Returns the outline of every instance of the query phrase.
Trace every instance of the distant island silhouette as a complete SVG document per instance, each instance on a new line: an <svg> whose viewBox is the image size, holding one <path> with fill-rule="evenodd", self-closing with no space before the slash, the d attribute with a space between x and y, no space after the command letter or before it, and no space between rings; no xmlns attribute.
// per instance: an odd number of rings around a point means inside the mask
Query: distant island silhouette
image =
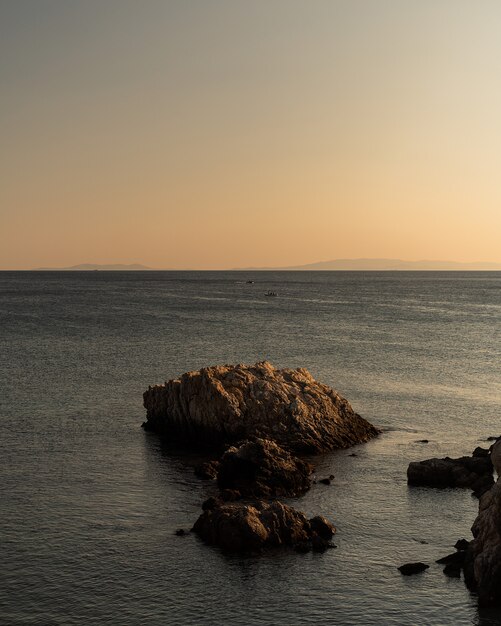
<svg viewBox="0 0 501 626"><path fill-rule="evenodd" d="M295 270L299 271L316 270L337 270L382 271L414 271L425 270L464 271L501 270L501 263L478 262L468 263L449 261L421 260L417 261L406 261L398 259L370 258L360 258L358 259L338 259L301 265L281 267L259 267L237 268L243 270L281 270L288 271Z"/></svg>
<svg viewBox="0 0 501 626"><path fill-rule="evenodd" d="M98 270L109 271L132 271L151 270L152 268L139 264L79 264L68 267L46 267L36 268L37 271L94 271Z"/></svg>
<svg viewBox="0 0 501 626"><path fill-rule="evenodd" d="M501 263L481 262L474 262L466 263L462 262L429 260L409 261L398 259L372 258L360 258L356 259L339 259L292 266L244 267L230 268L222 271L341 271L485 271L501 271ZM45 267L33 268L37 271L152 271L202 271L195 268L153 268L138 263L130 264L99 264L85 263L66 267Z"/></svg>

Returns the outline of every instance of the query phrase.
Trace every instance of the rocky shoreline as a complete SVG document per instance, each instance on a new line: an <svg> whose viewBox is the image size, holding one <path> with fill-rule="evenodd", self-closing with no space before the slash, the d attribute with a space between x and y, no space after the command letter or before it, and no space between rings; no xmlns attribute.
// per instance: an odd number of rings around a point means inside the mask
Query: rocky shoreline
<svg viewBox="0 0 501 626"><path fill-rule="evenodd" d="M470 457L433 459L410 463L407 473L408 485L442 488L467 487L473 489L473 495L479 498L479 511L471 529L473 537L471 541L462 539L455 543L456 552L439 559L435 562L445 565L444 574L453 577L460 577L462 571L464 575L464 581L468 588L477 595L479 605L483 607L501 606L501 481L494 482L493 469L499 474L501 470L501 440L495 437L489 437L494 443L489 449L477 447Z"/></svg>
<svg viewBox="0 0 501 626"><path fill-rule="evenodd" d="M313 465L297 456L302 453L316 453L366 442L379 434L379 430L353 411L348 401L327 386L315 381L306 369L276 369L266 361L253 365L215 366L184 374L180 378L149 388L143 395L148 418L142 427L169 439L179 439L194 446L204 445L224 451L220 458L207 461L196 467L194 472L202 479L216 481L220 496L210 498L203 503L202 512L192 529L205 542L229 551L254 552L277 547L290 547L299 552L322 551L335 546L330 542L336 531L333 524L320 515L309 519L291 506L278 501L278 497L299 497L312 486ZM331 477L319 481L330 485ZM181 529L176 533L182 536L186 532Z"/></svg>

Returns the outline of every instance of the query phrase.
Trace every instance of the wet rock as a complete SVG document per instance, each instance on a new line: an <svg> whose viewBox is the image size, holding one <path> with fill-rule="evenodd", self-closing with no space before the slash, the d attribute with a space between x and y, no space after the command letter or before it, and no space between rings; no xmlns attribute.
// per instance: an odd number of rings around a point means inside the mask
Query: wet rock
<svg viewBox="0 0 501 626"><path fill-rule="evenodd" d="M298 496L303 494L310 488L311 482L310 475L313 470L313 466L291 454L273 441L257 438L251 441L246 441L238 447L230 447L221 458L217 480L220 488L238 490L243 497L259 497Z"/></svg>
<svg viewBox="0 0 501 626"><path fill-rule="evenodd" d="M273 547L286 546L296 548L300 551L305 551L305 544L313 545L314 539L317 546L326 541L312 530L310 523L302 513L289 506L277 501L269 503L258 501L252 504L238 503L224 503L214 509L204 511L195 524L193 529L207 544L217 545L223 549L234 552L254 552Z"/></svg>
<svg viewBox="0 0 501 626"><path fill-rule="evenodd" d="M469 588L477 592L479 604L483 606L501 606L501 481L498 481L493 487L482 496L479 502L479 512L472 528L474 539L470 544L466 553L465 568L465 581Z"/></svg>
<svg viewBox="0 0 501 626"><path fill-rule="evenodd" d="M209 498L205 500L202 504L202 509L205 510L212 510L214 509L221 504L221 500L217 498L213 497L209 497Z"/></svg>
<svg viewBox="0 0 501 626"><path fill-rule="evenodd" d="M333 546L329 541L335 531L334 526L327 520L319 515L308 522L303 514L279 502L266 503L259 501L252 505L240 503L220 504L204 512L197 521L193 529L198 534L208 543L218 545L226 550L248 552L260 551L265 548L284 545L294 547L298 552L321 551Z"/></svg>
<svg viewBox="0 0 501 626"><path fill-rule="evenodd" d="M323 539L330 540L336 532L336 529L331 522L330 522L324 517L319 515L314 517L309 520L310 524L311 531L316 534Z"/></svg>
<svg viewBox="0 0 501 626"><path fill-rule="evenodd" d="M465 551L469 548L470 544L470 542L463 538L458 540L454 546L458 551Z"/></svg>
<svg viewBox="0 0 501 626"><path fill-rule="evenodd" d="M470 487L478 497L492 486L493 482L491 457L476 456L454 459L447 457L443 459L434 458L418 462L410 462L407 472L408 484L415 486L423 486L439 488L454 487Z"/></svg>
<svg viewBox="0 0 501 626"><path fill-rule="evenodd" d="M226 502L230 502L238 500L242 498L242 495L240 491L235 489L223 489L220 494L221 496L222 501Z"/></svg>
<svg viewBox="0 0 501 626"><path fill-rule="evenodd" d="M311 544L313 552L317 552L321 553L326 551L327 549L331 549L337 547L329 541L315 534L311 539Z"/></svg>
<svg viewBox="0 0 501 626"><path fill-rule="evenodd" d="M185 531L185 530L181 528L176 530L175 533L176 536L183 536L187 535L189 531Z"/></svg>
<svg viewBox="0 0 501 626"><path fill-rule="evenodd" d="M425 564L421 562L416 562L414 563L408 563L403 565L398 568L402 575L407 575L405 576L416 574L421 572L429 568L429 565Z"/></svg>
<svg viewBox="0 0 501 626"><path fill-rule="evenodd" d="M254 365L227 365L210 367L187 373L178 378L150 388L143 395L147 416L146 428L169 437L181 437L191 443L195 441L214 444L231 443L254 436L269 439L294 452L312 453L341 448L368 441L379 434L379 430L354 412L348 401L330 388L316 381L306 369L277 369L265 361Z"/></svg>
<svg viewBox="0 0 501 626"><path fill-rule="evenodd" d="M429 440L427 439L420 439L422 440L417 440L416 444L417 443L421 443L425 444L429 443Z"/></svg>
<svg viewBox="0 0 501 626"><path fill-rule="evenodd" d="M458 564L450 563L452 564L447 564L444 568L443 573L449 577L460 578L461 572L461 566L456 565Z"/></svg>
<svg viewBox="0 0 501 626"><path fill-rule="evenodd" d="M497 436L490 436L488 437L487 437L486 441L496 441L501 438L501 437Z"/></svg>
<svg viewBox="0 0 501 626"><path fill-rule="evenodd" d="M347 456L353 457L357 457L358 455L356 453L352 453Z"/></svg>
<svg viewBox="0 0 501 626"><path fill-rule="evenodd" d="M219 467L219 461L213 460L214 461L205 462L198 465L194 468L195 475L204 480L212 480L216 479Z"/></svg>
<svg viewBox="0 0 501 626"><path fill-rule="evenodd" d="M464 566L465 556L466 556L464 551L457 551L439 559L436 562L437 564L452 565L460 567Z"/></svg>
<svg viewBox="0 0 501 626"><path fill-rule="evenodd" d="M490 458L494 468L499 477L501 474L501 439L492 445L490 449Z"/></svg>
<svg viewBox="0 0 501 626"><path fill-rule="evenodd" d="M323 485L330 485L333 480L334 480L334 476L332 474L327 478L321 478L318 482L322 484Z"/></svg>
<svg viewBox="0 0 501 626"><path fill-rule="evenodd" d="M480 447L477 447L472 453L473 458L474 457L488 457L490 452L489 449L484 448Z"/></svg>

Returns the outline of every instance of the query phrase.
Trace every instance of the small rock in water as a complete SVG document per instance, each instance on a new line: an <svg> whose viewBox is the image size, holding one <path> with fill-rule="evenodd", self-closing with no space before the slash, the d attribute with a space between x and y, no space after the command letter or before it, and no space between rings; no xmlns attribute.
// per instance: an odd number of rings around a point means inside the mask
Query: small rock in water
<svg viewBox="0 0 501 626"><path fill-rule="evenodd" d="M331 478L323 478L324 479L320 479L318 482L325 485L330 485L331 483Z"/></svg>
<svg viewBox="0 0 501 626"><path fill-rule="evenodd" d="M427 439L420 439L422 440L417 440L417 443L421 443L425 444L429 443L429 440Z"/></svg>
<svg viewBox="0 0 501 626"><path fill-rule="evenodd" d="M347 456L351 457L355 457L359 456L355 453L352 453Z"/></svg>
<svg viewBox="0 0 501 626"><path fill-rule="evenodd" d="M184 536L189 533L181 528L176 530L175 533L176 536Z"/></svg>
<svg viewBox="0 0 501 626"><path fill-rule="evenodd" d="M403 565L398 568L402 575L411 575L419 573L429 568L429 565L425 564L421 562L417 562L415 563L408 563Z"/></svg>

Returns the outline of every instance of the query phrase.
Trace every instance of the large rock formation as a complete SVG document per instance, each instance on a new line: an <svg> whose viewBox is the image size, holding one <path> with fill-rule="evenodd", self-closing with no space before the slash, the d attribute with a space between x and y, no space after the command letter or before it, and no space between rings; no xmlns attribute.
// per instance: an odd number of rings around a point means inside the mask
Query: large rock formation
<svg viewBox="0 0 501 626"><path fill-rule="evenodd" d="M310 475L313 470L313 466L289 453L272 441L257 438L253 441L246 441L238 447L230 447L223 455L219 465L217 477L218 485L222 489L238 490L243 497L258 497L297 496L301 495L309 489L311 484Z"/></svg>
<svg viewBox="0 0 501 626"><path fill-rule="evenodd" d="M292 451L311 453L346 447L370 440L380 431L354 412L348 401L327 386L315 381L306 369L276 369L266 361L254 365L216 366L186 373L179 378L150 388L144 394L144 405L147 410L145 428L169 436L180 436L186 440L217 444L224 442L231 443L254 436L269 439Z"/></svg>
<svg viewBox="0 0 501 626"><path fill-rule="evenodd" d="M415 486L423 486L440 488L453 487L467 487L473 489L475 495L480 496L492 486L494 482L492 474L493 470L491 459L477 449L473 456L454 459L447 457L443 459L433 458L418 462L411 462L407 470L408 484Z"/></svg>
<svg viewBox="0 0 501 626"><path fill-rule="evenodd" d="M499 481L481 497L479 504L479 512L472 528L474 539L471 543L467 553L465 568L465 581L470 588L477 592L480 606L501 606L501 481Z"/></svg>
<svg viewBox="0 0 501 626"><path fill-rule="evenodd" d="M263 549L284 546L296 547L302 551L310 549L324 549L330 545L329 540L337 530L325 518L318 516L310 521L300 512L291 507L276 501L269 503L258 501L251 505L240 503L222 503L214 502L214 506L205 509L196 522L193 529L204 541L232 552L255 552Z"/></svg>

